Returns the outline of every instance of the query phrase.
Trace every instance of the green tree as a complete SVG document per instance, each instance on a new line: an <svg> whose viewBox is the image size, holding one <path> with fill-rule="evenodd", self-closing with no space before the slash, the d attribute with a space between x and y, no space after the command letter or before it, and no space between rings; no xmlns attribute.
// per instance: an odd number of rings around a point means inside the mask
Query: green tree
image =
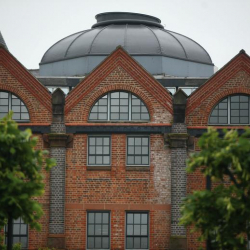
<svg viewBox="0 0 250 250"><path fill-rule="evenodd" d="M224 130L223 139L215 129L209 129L208 132L203 134L198 142L201 151L193 154L188 161L188 165L187 169L188 173L192 173L196 171L202 171L204 175L217 184L210 190L195 191L186 197L181 208L182 216L180 223L186 226L191 226L192 230L201 232L200 241L209 240L211 249L222 250L234 250L247 249L247 238L250 234L249 220L250 216L250 129L246 130L241 136L234 130L228 131Z"/></svg>
<svg viewBox="0 0 250 250"><path fill-rule="evenodd" d="M34 149L38 140L33 137L30 128L24 131L20 131L16 122L11 119L11 113L0 121L0 231L8 219L11 223L13 219L16 219L22 217L25 222L31 225L31 227L40 230L40 225L37 220L42 216L43 213L41 205L33 198L40 196L44 193L44 189L43 176L41 172L42 167L48 170L55 165L55 161L44 156L48 153L48 152Z"/></svg>

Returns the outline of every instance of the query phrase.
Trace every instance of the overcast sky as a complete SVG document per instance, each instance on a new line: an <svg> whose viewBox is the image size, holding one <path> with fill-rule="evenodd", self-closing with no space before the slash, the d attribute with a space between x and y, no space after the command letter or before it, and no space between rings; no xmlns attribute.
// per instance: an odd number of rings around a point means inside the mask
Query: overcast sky
<svg viewBox="0 0 250 250"><path fill-rule="evenodd" d="M95 15L99 13L116 11L141 13L151 15L160 18L165 29L177 32L191 38L200 44L207 50L216 66L220 68L224 65L243 48L250 55L250 0L122 0L33 0L0 0L0 30L11 53L28 69L34 69L39 67L39 63L43 55L49 47L62 38L69 35L82 30L88 29L96 22Z"/></svg>

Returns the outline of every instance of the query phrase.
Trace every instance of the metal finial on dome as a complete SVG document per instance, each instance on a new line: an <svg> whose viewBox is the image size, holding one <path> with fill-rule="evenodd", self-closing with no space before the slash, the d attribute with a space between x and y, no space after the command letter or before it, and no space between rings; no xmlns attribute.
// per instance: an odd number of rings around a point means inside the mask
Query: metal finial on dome
<svg viewBox="0 0 250 250"><path fill-rule="evenodd" d="M141 24L150 26L154 26L160 28L165 28L163 27L165 26L161 25L161 21L160 19L153 16L143 14L126 12L108 12L104 13L101 13L95 16L97 23L92 26L92 28L93 28L106 25L115 24Z"/></svg>

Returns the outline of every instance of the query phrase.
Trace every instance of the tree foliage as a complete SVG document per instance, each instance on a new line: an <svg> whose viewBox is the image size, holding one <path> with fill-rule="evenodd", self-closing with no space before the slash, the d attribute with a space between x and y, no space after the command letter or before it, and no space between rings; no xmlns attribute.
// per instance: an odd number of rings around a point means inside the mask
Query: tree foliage
<svg viewBox="0 0 250 250"><path fill-rule="evenodd" d="M40 196L44 193L44 189L43 176L41 172L42 167L48 170L55 165L55 160L44 157L47 153L46 151L36 150L35 147L38 140L32 136L31 130L20 131L16 122L12 121L11 114L1 120L0 121L0 230L3 226L10 213L13 219L16 219L22 217L25 222L31 225L32 228L40 229L40 225L37 220L42 216L43 212L41 206L34 198Z"/></svg>
<svg viewBox="0 0 250 250"><path fill-rule="evenodd" d="M195 191L186 197L181 208L182 216L180 223L186 226L192 226L193 230L197 230L201 232L200 242L209 239L212 249L221 250L238 250L247 248L247 238L250 234L250 197L250 130L247 130L240 136L236 130L224 131L224 135L222 139L216 130L209 129L208 132L202 135L199 141L200 152L193 154L188 161L187 172L191 173L195 171L202 171L204 175L210 177L212 181L217 184L210 190Z"/></svg>

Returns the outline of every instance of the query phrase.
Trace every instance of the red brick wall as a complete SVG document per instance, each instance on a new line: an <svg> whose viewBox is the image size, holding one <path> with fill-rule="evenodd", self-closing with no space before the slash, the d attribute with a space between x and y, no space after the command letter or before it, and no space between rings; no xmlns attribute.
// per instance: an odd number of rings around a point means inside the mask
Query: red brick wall
<svg viewBox="0 0 250 250"><path fill-rule="evenodd" d="M66 123L80 123L87 122L89 113L92 107L99 98L104 95L108 92L117 90L128 91L133 93L139 97L143 101L147 107L150 115L151 122L156 123L170 123L172 119L172 115L162 104L158 102L155 98L147 89L142 86L131 77L122 67L118 67L94 89L81 99L82 100L73 107L66 116ZM163 89L161 91L165 92L168 96L167 90ZM69 95L69 97L74 94L73 90ZM86 82L82 82L83 85Z"/></svg>
<svg viewBox="0 0 250 250"><path fill-rule="evenodd" d="M46 108L37 98L37 97L24 86L22 82L21 82L12 75L11 74L6 68L0 65L0 91L7 91L11 92L22 100L26 106L29 112L30 118L30 122L39 124L50 123L51 121L51 111ZM50 96L49 92L47 94Z"/></svg>
<svg viewBox="0 0 250 250"><path fill-rule="evenodd" d="M86 210L106 210L111 211L111 241L112 249L124 249L125 231L125 214L126 210L135 211L133 210L149 211L150 217L150 249L167 249L169 242L170 228L170 202L171 198L170 181L170 150L164 147L164 140L163 135L150 134L151 163L148 170L140 171L128 171L126 168L126 134L114 134L111 136L112 150L112 161L111 170L99 170L95 171L87 170L87 134L79 134L74 136L74 144L72 149L67 149L66 192L66 246L80 249L84 249L86 242Z"/></svg>
<svg viewBox="0 0 250 250"><path fill-rule="evenodd" d="M219 101L225 97L229 95L240 93L246 94L250 95L250 59L247 55L243 54L239 54L233 59L216 74L210 78L207 82L196 91L188 98L186 112L186 122L187 126L207 126L210 113Z"/></svg>

